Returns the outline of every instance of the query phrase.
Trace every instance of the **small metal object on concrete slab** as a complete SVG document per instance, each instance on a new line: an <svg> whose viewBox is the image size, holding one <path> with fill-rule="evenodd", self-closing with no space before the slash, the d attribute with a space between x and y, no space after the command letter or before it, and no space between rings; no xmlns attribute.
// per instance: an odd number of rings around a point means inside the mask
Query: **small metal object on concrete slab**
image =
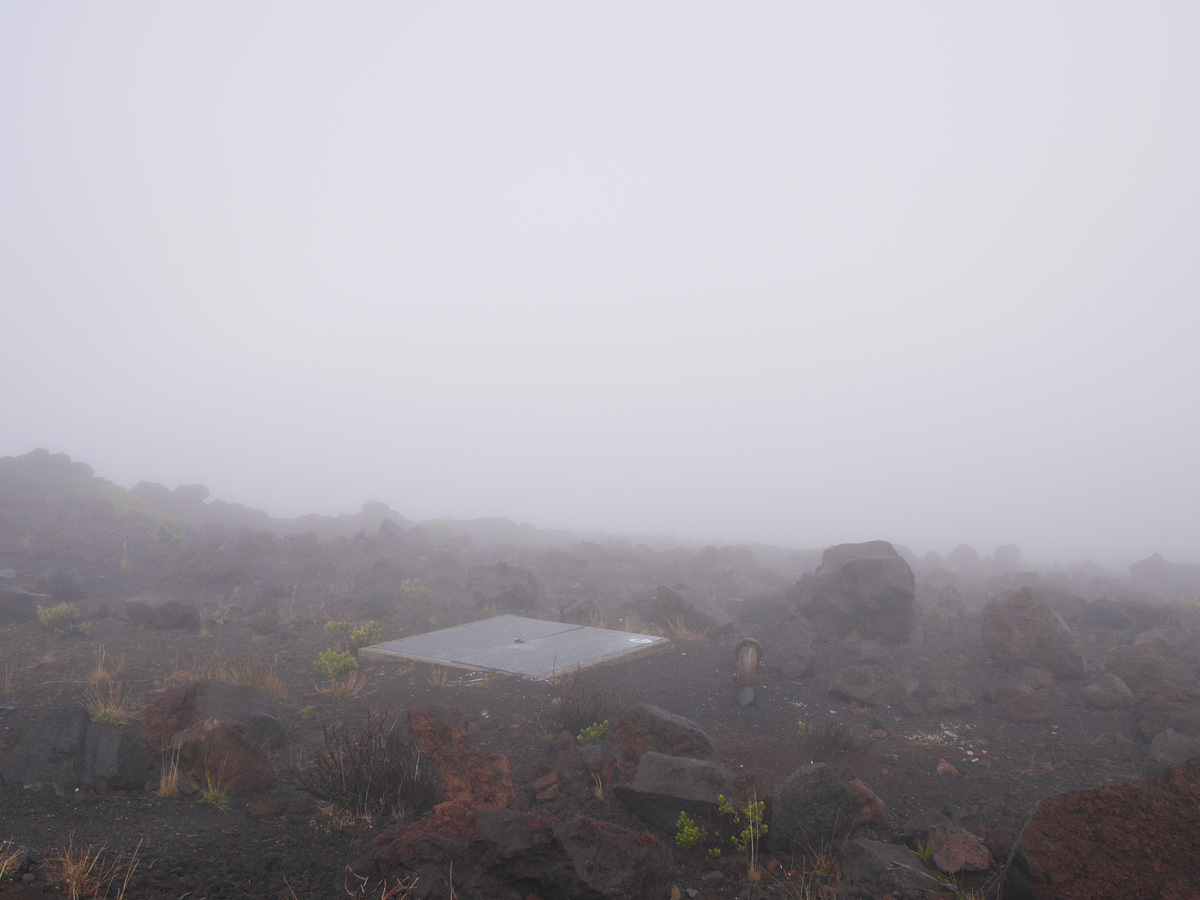
<svg viewBox="0 0 1200 900"><path fill-rule="evenodd" d="M664 637L527 618L510 614L361 648L359 656L376 660L410 660L462 668L499 671L534 678L545 678L569 669L624 661L635 655L666 647L671 642Z"/></svg>

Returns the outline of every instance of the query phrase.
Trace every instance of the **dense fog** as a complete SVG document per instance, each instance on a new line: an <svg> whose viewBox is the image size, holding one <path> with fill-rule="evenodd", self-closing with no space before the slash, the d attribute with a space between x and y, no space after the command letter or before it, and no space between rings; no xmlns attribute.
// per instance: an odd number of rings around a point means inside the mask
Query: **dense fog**
<svg viewBox="0 0 1200 900"><path fill-rule="evenodd" d="M1200 563L1200 449L1198 121L1200 7L1184 2L1112 7L1022 4L999 7L679 4L440 4L4 5L0 20L0 296L5 304L0 455L64 451L117 483L206 484L214 497L285 515L353 512L378 499L411 518L501 516L546 527L809 547L884 538L915 551L1020 544L1027 558L1127 562L1153 553Z"/></svg>

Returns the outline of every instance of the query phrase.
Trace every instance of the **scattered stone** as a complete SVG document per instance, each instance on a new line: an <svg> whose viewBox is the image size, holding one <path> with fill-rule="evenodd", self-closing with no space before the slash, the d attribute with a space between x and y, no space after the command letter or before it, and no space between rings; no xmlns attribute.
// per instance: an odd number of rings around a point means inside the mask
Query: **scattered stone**
<svg viewBox="0 0 1200 900"><path fill-rule="evenodd" d="M1160 685L1188 685L1195 681L1195 666L1180 650L1155 642L1144 642L1116 646L1105 656L1105 671L1120 677L1134 691L1141 691Z"/></svg>
<svg viewBox="0 0 1200 900"><path fill-rule="evenodd" d="M1084 660L1076 639L1064 620L1038 595L1029 589L1022 589L1005 600L991 603L984 608L981 630L981 639L990 657L1008 668L1019 669L1023 666L1045 669L1059 676L1078 678L1084 673Z"/></svg>
<svg viewBox="0 0 1200 900"><path fill-rule="evenodd" d="M1114 673L1106 671L1100 675L1090 684L1080 689L1080 698L1086 705L1099 709L1111 709L1132 707L1134 703L1134 695L1132 691L1122 679Z"/></svg>
<svg viewBox="0 0 1200 900"><path fill-rule="evenodd" d="M275 821L288 811L289 802L286 797L277 797L251 804L247 809L247 814L250 818L260 821Z"/></svg>
<svg viewBox="0 0 1200 900"><path fill-rule="evenodd" d="M1156 774L1171 766L1180 764L1195 756L1200 756L1200 737L1181 734L1169 728L1155 736L1151 744L1148 759L1148 769L1151 774Z"/></svg>
<svg viewBox="0 0 1200 900"><path fill-rule="evenodd" d="M892 706L902 704L907 697L907 689L903 680L890 674L886 669L878 665L854 665L842 669L837 673L829 687L829 693L851 700L862 702L872 706Z"/></svg>
<svg viewBox="0 0 1200 900"><path fill-rule="evenodd" d="M851 794L853 806L852 827L875 827L885 830L889 825L889 818L886 805L862 779L852 779L845 784Z"/></svg>
<svg viewBox="0 0 1200 900"><path fill-rule="evenodd" d="M960 774L956 767L943 758L937 764L935 770L937 775L959 776Z"/></svg>
<svg viewBox="0 0 1200 900"><path fill-rule="evenodd" d="M668 897L673 873L669 851L653 837L618 825L582 816L564 820L506 809L483 808L451 819L436 814L385 830L351 866L360 875L392 881L412 873L426 896L450 896L449 878L452 864L454 894L465 897L507 897L517 890L522 898L532 892L541 897L568 900L597 900L608 897Z"/></svg>
<svg viewBox="0 0 1200 900"><path fill-rule="evenodd" d="M531 790L535 802L542 803L557 799L560 795L557 772L551 772L533 781L531 785Z"/></svg>
<svg viewBox="0 0 1200 900"><path fill-rule="evenodd" d="M861 885L885 891L899 892L903 897L916 892L948 893L952 888L932 875L917 856L905 847L859 837L845 842L837 852L843 880L852 885Z"/></svg>
<svg viewBox="0 0 1200 900"><path fill-rule="evenodd" d="M941 871L948 874L964 872L981 872L989 870L995 864L992 854L978 837L940 813L935 812L921 817L907 824L904 831L896 840L913 850L920 845L930 848L933 863Z"/></svg>
<svg viewBox="0 0 1200 900"><path fill-rule="evenodd" d="M1158 734L1169 729L1188 736L1200 737L1200 692L1188 688L1173 686L1160 686L1145 692L1139 699L1135 713L1135 730L1143 740L1150 741Z"/></svg>
<svg viewBox="0 0 1200 900"><path fill-rule="evenodd" d="M933 679L923 691L928 712L956 712L969 708L972 702L970 695L966 688L959 684L947 679Z"/></svg>

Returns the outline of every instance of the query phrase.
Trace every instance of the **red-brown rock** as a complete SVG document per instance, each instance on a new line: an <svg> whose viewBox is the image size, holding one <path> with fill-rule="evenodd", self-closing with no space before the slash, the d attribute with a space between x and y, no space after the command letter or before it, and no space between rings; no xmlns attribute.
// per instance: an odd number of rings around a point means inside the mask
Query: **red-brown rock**
<svg viewBox="0 0 1200 900"><path fill-rule="evenodd" d="M214 784L233 791L265 788L274 780L274 772L269 759L261 746L251 741L239 725L227 719L215 717L186 728L172 739L171 750L178 753L179 773L191 775L199 785Z"/></svg>
<svg viewBox="0 0 1200 900"><path fill-rule="evenodd" d="M846 787L851 791L854 827L875 827L885 829L889 826L889 818L886 805L862 779L854 779L846 782Z"/></svg>
<svg viewBox="0 0 1200 900"><path fill-rule="evenodd" d="M1022 835L1005 882L1005 897L1011 900L1194 900L1198 895L1197 862L1200 858L1200 756L1150 779L1057 795L1042 801Z"/></svg>
<svg viewBox="0 0 1200 900"><path fill-rule="evenodd" d="M1017 669L1027 666L1044 669L1063 677L1081 677L1084 671L1084 659L1074 635L1063 619L1038 595L1026 588L1001 601L992 603L984 608L980 636L990 657L1008 668Z"/></svg>

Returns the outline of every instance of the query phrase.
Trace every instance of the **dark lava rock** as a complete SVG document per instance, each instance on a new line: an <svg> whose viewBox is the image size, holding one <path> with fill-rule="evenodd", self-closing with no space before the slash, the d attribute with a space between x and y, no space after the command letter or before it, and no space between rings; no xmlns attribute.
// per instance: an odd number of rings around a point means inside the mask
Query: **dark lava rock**
<svg viewBox="0 0 1200 900"><path fill-rule="evenodd" d="M462 817L447 818L434 814L409 825L394 826L382 833L352 867L356 874L394 878L407 874L417 874L412 900L450 895L450 872L456 896L523 899L531 895L564 900L608 900L612 898L667 897L673 875L670 854L654 837L614 824L585 817L559 819L502 809L480 809Z"/></svg>
<svg viewBox="0 0 1200 900"><path fill-rule="evenodd" d="M799 767L768 797L768 837L772 847L785 847L791 844L800 850L817 849L836 843L852 826L854 814L854 797L850 790L825 762Z"/></svg>
<svg viewBox="0 0 1200 900"><path fill-rule="evenodd" d="M646 752L641 757L633 780L627 784L614 787L614 794L638 817L667 831L674 831L680 811L715 819L719 803L718 797L736 798L736 784L734 776L724 765L711 761Z"/></svg>
<svg viewBox="0 0 1200 900"><path fill-rule="evenodd" d="M816 574L797 583L802 609L822 639L832 642L838 641L855 631L868 638L876 638L893 643L908 641L916 624L915 579L911 568L888 542L876 541L863 544L844 544L827 549Z"/></svg>

